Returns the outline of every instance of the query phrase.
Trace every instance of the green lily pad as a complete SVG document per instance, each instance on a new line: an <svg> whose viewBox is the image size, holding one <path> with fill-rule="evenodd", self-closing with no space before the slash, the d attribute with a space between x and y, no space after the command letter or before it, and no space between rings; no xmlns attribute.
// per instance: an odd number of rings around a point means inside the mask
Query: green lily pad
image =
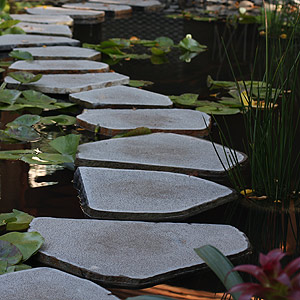
<svg viewBox="0 0 300 300"><path fill-rule="evenodd" d="M154 84L154 83L150 81L138 80L130 80L128 85L132 87L141 87L150 85Z"/></svg>
<svg viewBox="0 0 300 300"><path fill-rule="evenodd" d="M32 127L17 125L13 125L15 126L11 126L5 130L5 133L11 138L20 141L27 142L32 141L30 142L36 141L40 139L40 137L39 133L35 131Z"/></svg>
<svg viewBox="0 0 300 300"><path fill-rule="evenodd" d="M169 62L167 57L163 55L157 56L159 55L152 55L150 61L151 59L151 63L157 65L167 63Z"/></svg>
<svg viewBox="0 0 300 300"><path fill-rule="evenodd" d="M22 254L18 248L16 246L11 243L7 241L0 240L0 260L2 261L6 261L8 265L14 265L19 263L22 259Z"/></svg>
<svg viewBox="0 0 300 300"><path fill-rule="evenodd" d="M2 35L9 34L26 34L26 32L22 29L20 27L14 26L15 27L5 29L2 33Z"/></svg>
<svg viewBox="0 0 300 300"><path fill-rule="evenodd" d="M52 104L57 102L57 100L46 95L40 92L39 92L32 90L25 90L27 91L23 91L22 93L26 100L28 100L29 103L37 103Z"/></svg>
<svg viewBox="0 0 300 300"><path fill-rule="evenodd" d="M207 50L207 46L203 45L202 45L195 40L194 39L185 37L184 39L179 42L178 46L182 49L186 51L193 52L202 52Z"/></svg>
<svg viewBox="0 0 300 300"><path fill-rule="evenodd" d="M35 152L32 150L8 150L4 151L0 151L0 159L9 160L17 160L22 158L22 156L29 154L33 155L32 154Z"/></svg>
<svg viewBox="0 0 300 300"><path fill-rule="evenodd" d="M9 242L16 246L21 252L23 257L21 261L25 261L33 255L39 250L42 245L44 241L44 238L37 232L27 232L23 233L17 232L13 232L0 236L0 240Z"/></svg>
<svg viewBox="0 0 300 300"><path fill-rule="evenodd" d="M18 98L19 98L21 94L22 93L16 90L2 89L4 90L0 90L0 102L11 105L15 103Z"/></svg>
<svg viewBox="0 0 300 300"><path fill-rule="evenodd" d="M12 72L8 73L8 76L12 77L15 80L21 83L26 84L35 82L41 79L42 78L42 74L39 74L35 75L29 72L18 71L16 72Z"/></svg>
<svg viewBox="0 0 300 300"><path fill-rule="evenodd" d="M125 133L116 135L112 138L118 138L127 137L136 136L150 134L153 132L148 128L146 127L140 127L136 128Z"/></svg>
<svg viewBox="0 0 300 300"><path fill-rule="evenodd" d="M0 23L0 29L3 30L10 28L15 25L19 23L21 21L17 20L7 20Z"/></svg>
<svg viewBox="0 0 300 300"><path fill-rule="evenodd" d="M6 230L9 231L14 231L26 230L29 226L30 222L32 221L34 217L24 212L15 209L14 208L12 213L6 213L0 214L0 221L2 221L6 223Z"/></svg>
<svg viewBox="0 0 300 300"><path fill-rule="evenodd" d="M41 117L36 115L25 114L17 118L13 121L9 123L7 123L7 127L19 125L23 126L27 126L29 127L33 125L34 125L40 121Z"/></svg>
<svg viewBox="0 0 300 300"><path fill-rule="evenodd" d="M7 261L1 260L0 261L0 275L5 274L7 271L8 264Z"/></svg>
<svg viewBox="0 0 300 300"><path fill-rule="evenodd" d="M65 115L56 115L58 116L42 117L40 120L41 123L45 125L51 125L55 124L68 126L66 125L74 125L76 122L76 118L71 116Z"/></svg>
<svg viewBox="0 0 300 300"><path fill-rule="evenodd" d="M197 94L187 93L179 96L169 96L169 97L173 102L173 103L186 106L195 106L195 102L197 101L199 95Z"/></svg>
<svg viewBox="0 0 300 300"><path fill-rule="evenodd" d="M11 57L19 60L33 60L33 57L31 53L26 51L16 50L14 50L9 53L10 58Z"/></svg>
<svg viewBox="0 0 300 300"><path fill-rule="evenodd" d="M66 163L73 163L74 159L73 158L69 156L65 156L58 153L41 153L37 155L34 155L30 154L22 156L21 160L29 164L46 165L58 165Z"/></svg>
<svg viewBox="0 0 300 300"><path fill-rule="evenodd" d="M154 55L159 55L157 56L165 55L166 53L162 48L154 47L151 48L151 53Z"/></svg>
<svg viewBox="0 0 300 300"><path fill-rule="evenodd" d="M225 106L221 106L217 105L215 106L211 105L209 106L200 106L195 109L198 111L200 111L208 114L221 115L231 115L235 114L240 113L240 110L237 108L233 108Z"/></svg>

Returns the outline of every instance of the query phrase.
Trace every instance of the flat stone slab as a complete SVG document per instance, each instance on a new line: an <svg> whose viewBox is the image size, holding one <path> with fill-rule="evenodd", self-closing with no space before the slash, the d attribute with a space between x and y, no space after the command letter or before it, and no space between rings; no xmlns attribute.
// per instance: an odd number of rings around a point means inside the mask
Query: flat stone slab
<svg viewBox="0 0 300 300"><path fill-rule="evenodd" d="M162 9L164 7L163 6L159 1L155 0L90 0L90 2L94 2L106 4L110 4L127 5L131 6L134 8L141 8L148 11L157 11Z"/></svg>
<svg viewBox="0 0 300 300"><path fill-rule="evenodd" d="M17 24L17 26L24 30L26 33L53 36L59 36L72 37L72 32L69 27L70 26L64 25L60 25L36 24L25 22L21 22Z"/></svg>
<svg viewBox="0 0 300 300"><path fill-rule="evenodd" d="M104 11L85 10L73 9L69 9L57 7L44 6L42 7L27 8L26 11L28 14L37 15L42 15L46 17L49 15L67 15L71 17L76 23L95 23L102 22L104 21L105 13Z"/></svg>
<svg viewBox="0 0 300 300"><path fill-rule="evenodd" d="M69 97L70 100L79 104L87 108L130 108L134 107L141 108L170 108L173 104L169 97L156 93L136 88L129 87L123 86L115 86L106 88L73 94L72 93Z"/></svg>
<svg viewBox="0 0 300 300"><path fill-rule="evenodd" d="M167 171L186 174L193 175L220 182L224 179L226 173L211 142L206 140L187 136L169 133L156 133L148 135L111 139L79 145L76 160L76 166L85 166L148 170L163 171ZM225 167L228 171L229 166L225 156L223 146L215 144L216 149ZM240 152L236 152L238 162L242 165L246 162L247 156ZM227 155L230 155L230 149L225 148Z"/></svg>
<svg viewBox="0 0 300 300"><path fill-rule="evenodd" d="M101 299L106 300L117 300L118 298L114 296L107 290L92 282L52 268L40 267L32 269L10 273L4 274L0 276L1 296L6 300L13 300L17 299L28 300L40 299L67 300L84 300L88 299L93 300L97 300Z"/></svg>
<svg viewBox="0 0 300 300"><path fill-rule="evenodd" d="M41 35L25 34L8 34L0 36L0 51L8 51L13 49L17 47L30 47L53 46L60 45L71 46L79 46L80 42L77 40L65 37L58 37Z"/></svg>
<svg viewBox="0 0 300 300"><path fill-rule="evenodd" d="M38 60L28 61L22 60L24 61L18 61L12 64L8 69L9 72L20 71L25 71L30 72L36 74L75 74L96 73L100 73L109 71L109 67L107 64L93 61L83 60Z"/></svg>
<svg viewBox="0 0 300 300"><path fill-rule="evenodd" d="M117 134L127 132L139 127L147 127L153 132L170 132L201 137L208 135L211 119L208 114L197 111L182 109L140 109L136 110L130 109L88 109L76 117L77 124L83 128L93 132L97 129L100 134L107 136L113 136Z"/></svg>
<svg viewBox="0 0 300 300"><path fill-rule="evenodd" d="M52 60L56 59L60 60L73 59L80 60L84 59L91 60L99 60L101 57L101 53L97 51L90 49L78 47L64 46L52 46L48 47L30 47L26 48L26 51L31 53L35 60ZM19 48L15 48L14 50L23 50L25 49Z"/></svg>
<svg viewBox="0 0 300 300"><path fill-rule="evenodd" d="M131 7L127 5L123 5L105 4L94 2L86 2L84 3L71 3L65 4L64 3L63 8L74 9L84 9L100 11L104 11L107 13L112 13L116 16L127 15L132 13L132 9Z"/></svg>
<svg viewBox="0 0 300 300"><path fill-rule="evenodd" d="M13 19L22 21L23 22L33 23L44 24L50 24L65 25L72 26L73 24L73 20L70 16L64 15L47 15L47 17L46 17L42 15L38 15L20 14L10 14L10 15Z"/></svg>
<svg viewBox="0 0 300 300"><path fill-rule="evenodd" d="M140 222L68 219L50 218L35 218L30 225L30 231L37 231L45 238L45 242L35 258L40 262L107 286L130 288L140 288L156 284L180 275L186 274L207 267L195 252L194 249L208 244L215 246L226 256L238 256L248 252L249 246L248 240L244 234L232 226L224 225Z"/></svg>
<svg viewBox="0 0 300 300"><path fill-rule="evenodd" d="M62 74L44 75L39 81L32 83L26 84L22 84L23 88L27 88L34 89L41 92L45 93L56 94L68 94L73 93L106 87L115 85L128 84L129 82L129 77L116 73L107 72L109 73L99 73L77 74ZM12 88L16 88L20 85L18 82L10 77L5 77L5 82L7 83L7 87Z"/></svg>
<svg viewBox="0 0 300 300"><path fill-rule="evenodd" d="M102 168L79 167L76 172L74 178L75 187L78 191L82 209L87 216L98 219L154 221L166 221L181 220L226 203L237 198L237 194L230 189L226 187L210 181L187 175L164 172L143 171L135 170L121 170Z"/></svg>

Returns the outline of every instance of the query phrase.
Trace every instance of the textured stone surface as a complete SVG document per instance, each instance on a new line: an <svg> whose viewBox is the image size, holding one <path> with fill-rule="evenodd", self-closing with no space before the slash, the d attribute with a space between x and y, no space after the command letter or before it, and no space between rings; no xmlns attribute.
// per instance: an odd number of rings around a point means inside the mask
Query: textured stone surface
<svg viewBox="0 0 300 300"><path fill-rule="evenodd" d="M77 74L64 74L44 75L38 82L22 85L25 88L30 88L44 93L59 94L67 94L90 90L114 85L127 84L129 83L129 77L116 73L107 73L99 73ZM5 82L9 85L6 85L10 88L16 88L20 85L18 82L10 77L5 77Z"/></svg>
<svg viewBox="0 0 300 300"><path fill-rule="evenodd" d="M59 36L72 37L72 32L68 26L66 25L56 25L40 24L36 24L24 22L21 22L17 24L17 26L24 30L27 33L32 34L36 34L52 36Z"/></svg>
<svg viewBox="0 0 300 300"><path fill-rule="evenodd" d="M46 17L49 15L67 15L71 17L76 23L84 23L89 24L87 23L103 22L104 20L105 12L101 11L82 10L74 9L69 9L57 7L49 7L46 6L42 7L28 8L26 9L27 13L34 15L42 15Z"/></svg>
<svg viewBox="0 0 300 300"><path fill-rule="evenodd" d="M132 8L130 6L124 5L116 5L110 4L112 5L93 2L87 2L83 3L71 3L63 5L63 8L76 9L87 9L100 11L104 11L107 13L112 13L117 16L130 14L132 12Z"/></svg>
<svg viewBox="0 0 300 300"><path fill-rule="evenodd" d="M92 166L147 170L168 171L194 175L218 181L226 175L223 167L217 155L211 142L206 140L187 136L169 133L156 133L148 135L106 140L79 145L76 161L76 164L80 166ZM222 145L215 144L217 150L227 170L229 167L225 157ZM247 156L237 151L237 157L240 164L244 164ZM225 148L227 154L230 155L230 150Z"/></svg>
<svg viewBox="0 0 300 300"><path fill-rule="evenodd" d="M148 11L157 11L162 9L164 7L163 6L159 1L155 0L90 0L90 2L94 2L106 4L111 4L128 5L132 6L134 8L142 8Z"/></svg>
<svg viewBox="0 0 300 300"><path fill-rule="evenodd" d="M164 172L143 171L135 170L121 170L101 168L79 167L76 172L74 178L75 186L78 191L81 204L84 213L90 217L100 219L130 220L151 221L169 221L186 218L236 199L237 195L231 189L213 182L195 177L186 175Z"/></svg>
<svg viewBox="0 0 300 300"><path fill-rule="evenodd" d="M109 67L107 64L93 61L81 60L40 60L26 61L18 61L12 64L8 69L9 72L16 71L26 71L31 72L37 74L75 74L96 73L100 73L109 71Z"/></svg>
<svg viewBox="0 0 300 300"><path fill-rule="evenodd" d="M117 300L118 298L114 296L108 291L94 283L52 268L37 268L5 274L0 276L1 295L2 299L9 300L14 300L18 299L27 300L41 299L56 300L97 300L101 299L106 300Z"/></svg>
<svg viewBox="0 0 300 300"><path fill-rule="evenodd" d="M45 238L45 242L35 258L40 262L58 268L68 272L103 284L107 286L138 288L155 284L186 273L203 268L205 265L193 249L210 243L226 255L239 255L246 252L250 246L244 234L232 226L224 225L167 223L131 222L123 221L83 220L47 218L35 218L30 225L30 231L37 231Z"/></svg>
<svg viewBox="0 0 300 300"><path fill-rule="evenodd" d="M49 59L49 60L58 59L79 59L98 60L101 58L101 54L97 51L90 49L78 47L64 46L52 46L48 47L30 47L26 48L26 51L31 53L35 60L36 59L40 59L44 60ZM15 50L23 50L25 49L19 48L13 49Z"/></svg>
<svg viewBox="0 0 300 300"><path fill-rule="evenodd" d="M10 15L14 20L19 20L23 22L35 23L42 24L50 24L65 25L72 26L73 24L73 20L70 16L64 15L47 15L47 17L38 15L20 14L12 14Z"/></svg>
<svg viewBox="0 0 300 300"><path fill-rule="evenodd" d="M211 119L210 116L204 113L197 111L181 109L141 109L137 110L127 109L89 109L77 116L77 124L86 129L94 132L96 128L99 128L99 133L108 136L113 136L117 134L129 131L139 127L146 127L150 129L154 132L171 132L190 135L200 137L208 135Z"/></svg>
<svg viewBox="0 0 300 300"><path fill-rule="evenodd" d="M129 108L136 107L140 108L165 107L172 107L172 101L166 96L160 94L147 91L135 88L122 86L111 87L74 94L70 94L70 100L75 102L87 108Z"/></svg>
<svg viewBox="0 0 300 300"><path fill-rule="evenodd" d="M23 47L46 46L65 45L70 46L77 46L81 43L78 40L72 39L65 37L54 37L41 35L23 34L6 34L8 35L4 35L0 36L0 51L7 51L17 47Z"/></svg>

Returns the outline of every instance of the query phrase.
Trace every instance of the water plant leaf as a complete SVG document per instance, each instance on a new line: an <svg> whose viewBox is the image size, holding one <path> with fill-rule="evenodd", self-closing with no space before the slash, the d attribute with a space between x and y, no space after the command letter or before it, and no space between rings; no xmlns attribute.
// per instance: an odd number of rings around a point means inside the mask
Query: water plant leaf
<svg viewBox="0 0 300 300"><path fill-rule="evenodd" d="M32 268L31 266L24 264L18 264L13 266L14 270L12 271L18 271L30 269Z"/></svg>
<svg viewBox="0 0 300 300"><path fill-rule="evenodd" d="M51 104L56 103L56 99L50 97L40 92L32 90L25 90L27 91L23 91L22 93L26 100L28 100L28 102L35 102L47 104Z"/></svg>
<svg viewBox="0 0 300 300"><path fill-rule="evenodd" d="M141 87L150 85L154 84L154 83L150 81L140 80L130 80L128 85L132 87Z"/></svg>
<svg viewBox="0 0 300 300"><path fill-rule="evenodd" d="M44 238L37 232L27 232L23 233L17 232L13 232L0 236L0 240L9 242L16 246L21 252L23 257L21 261L25 261L33 255L39 250L42 245L44 241Z"/></svg>
<svg viewBox="0 0 300 300"><path fill-rule="evenodd" d="M114 136L113 138L117 138L128 137L142 135L151 134L152 132L149 128L145 127L139 127L137 128L136 128L125 133L119 134Z"/></svg>
<svg viewBox="0 0 300 300"><path fill-rule="evenodd" d="M0 102L3 103L11 105L15 103L18 98L19 98L21 94L22 93L17 90L2 89L1 91L0 89Z"/></svg>
<svg viewBox="0 0 300 300"><path fill-rule="evenodd" d="M7 241L0 240L0 261L6 261L7 263L7 265L14 265L19 263L22 259L22 254L20 250L14 245L11 243Z"/></svg>
<svg viewBox="0 0 300 300"><path fill-rule="evenodd" d="M6 273L7 268L8 264L7 261L1 260L0 261L0 275L1 275L5 273Z"/></svg>
<svg viewBox="0 0 300 300"><path fill-rule="evenodd" d="M0 23L0 29L3 30L10 28L15 25L19 23L21 21L17 20L15 20L11 19L13 20L7 20Z"/></svg>
<svg viewBox="0 0 300 300"><path fill-rule="evenodd" d="M15 80L21 83L26 84L36 82L42 78L42 74L39 74L35 75L29 72L22 71L18 71L16 72L12 72L8 73L8 76L12 77Z"/></svg>
<svg viewBox="0 0 300 300"><path fill-rule="evenodd" d="M27 126L29 127L39 122L41 118L41 117L37 115L25 114L17 118L13 121L9 123L6 124L7 127L19 125L23 126Z"/></svg>
<svg viewBox="0 0 300 300"><path fill-rule="evenodd" d="M240 113L240 110L237 108L232 108L225 106L219 107L221 106L199 106L201 107L197 107L196 110L199 111L209 114L218 115L231 115L235 114Z"/></svg>
<svg viewBox="0 0 300 300"><path fill-rule="evenodd" d="M157 65L167 63L169 62L166 56L162 55L152 55L150 61L151 59L151 63Z"/></svg>
<svg viewBox="0 0 300 300"><path fill-rule="evenodd" d="M30 222L32 221L34 217L24 212L15 209L14 208L12 213L6 213L0 214L0 221L2 221L6 223L6 230L9 231L14 231L26 230L29 226Z"/></svg>
<svg viewBox="0 0 300 300"><path fill-rule="evenodd" d="M0 159L9 160L16 160L20 159L25 155L32 154L30 155L34 154L34 150L27 149L25 150L12 150L0 151Z"/></svg>
<svg viewBox="0 0 300 300"><path fill-rule="evenodd" d="M73 158L69 156L65 156L58 153L39 153L41 154L36 154L32 155L32 154L25 155L21 157L21 160L29 164L48 165L58 165L66 163L73 163L74 159Z"/></svg>
<svg viewBox="0 0 300 300"><path fill-rule="evenodd" d="M1 13L4 9L6 4L6 0L0 0L0 11Z"/></svg>
<svg viewBox="0 0 300 300"><path fill-rule="evenodd" d="M194 249L197 254L209 267L218 277L222 282L226 288L228 290L234 286L238 284L243 283L241 276L236 272L230 272L233 268L232 264L227 257L226 257L216 248L210 245L206 245L199 248ZM232 296L235 300L238 300L240 293L233 293Z"/></svg>
<svg viewBox="0 0 300 300"><path fill-rule="evenodd" d="M40 139L40 136L38 132L37 132L31 127L19 125L15 125L8 127L5 131L5 133L11 138L20 141L27 142L32 141L30 142L36 141Z"/></svg>
<svg viewBox="0 0 300 300"><path fill-rule="evenodd" d="M231 81L217 81L213 80L211 76L209 75L208 74L207 81L207 85L210 90L223 88L228 89L236 87L236 83Z"/></svg>
<svg viewBox="0 0 300 300"><path fill-rule="evenodd" d="M207 46L203 45L200 44L200 43L193 39L188 37L185 37L184 39L179 42L178 46L183 50L191 52L198 52L196 53L202 52L207 50Z"/></svg>
<svg viewBox="0 0 300 300"><path fill-rule="evenodd" d="M16 50L14 50L9 53L10 58L11 57L19 60L33 60L33 57L31 53L26 51Z"/></svg>
<svg viewBox="0 0 300 300"><path fill-rule="evenodd" d="M76 122L76 118L71 116L65 115L58 115L56 116L42 117L39 122L45 125L51 125L55 124L60 125L66 125L64 126L70 125L74 125Z"/></svg>
<svg viewBox="0 0 300 300"><path fill-rule="evenodd" d="M162 48L154 47L151 48L151 53L154 55L159 55L157 56L165 55L166 53Z"/></svg>
<svg viewBox="0 0 300 300"><path fill-rule="evenodd" d="M195 102L197 101L199 95L198 94L186 93L179 96L169 96L169 97L173 102L173 103L186 106L195 106Z"/></svg>
<svg viewBox="0 0 300 300"><path fill-rule="evenodd" d="M193 52L187 51L183 53L179 58L181 61L184 61L188 63L189 62L200 53L196 52Z"/></svg>

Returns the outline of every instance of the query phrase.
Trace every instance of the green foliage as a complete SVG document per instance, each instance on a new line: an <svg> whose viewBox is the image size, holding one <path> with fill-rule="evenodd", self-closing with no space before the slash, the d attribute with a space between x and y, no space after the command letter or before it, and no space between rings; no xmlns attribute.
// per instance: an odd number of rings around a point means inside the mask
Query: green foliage
<svg viewBox="0 0 300 300"><path fill-rule="evenodd" d="M0 221L6 224L6 231L17 231L26 230L29 226L30 223L33 219L34 218L30 215L21 211L15 209L14 208L12 213L4 213L0 214Z"/></svg>
<svg viewBox="0 0 300 300"><path fill-rule="evenodd" d="M118 138L127 137L136 136L150 134L153 132L148 128L146 127L140 127L136 128L125 133L116 135L112 138Z"/></svg>
<svg viewBox="0 0 300 300"><path fill-rule="evenodd" d="M33 60L33 57L31 53L26 51L16 50L14 50L9 53L9 56L18 60Z"/></svg>
<svg viewBox="0 0 300 300"><path fill-rule="evenodd" d="M42 74L39 74L35 75L29 72L22 71L19 71L15 72L11 72L7 75L13 78L15 80L23 84L26 84L36 82L42 78Z"/></svg>
<svg viewBox="0 0 300 300"><path fill-rule="evenodd" d="M151 85L154 83L150 81L138 80L130 80L128 85L132 87L142 87L146 86Z"/></svg>

